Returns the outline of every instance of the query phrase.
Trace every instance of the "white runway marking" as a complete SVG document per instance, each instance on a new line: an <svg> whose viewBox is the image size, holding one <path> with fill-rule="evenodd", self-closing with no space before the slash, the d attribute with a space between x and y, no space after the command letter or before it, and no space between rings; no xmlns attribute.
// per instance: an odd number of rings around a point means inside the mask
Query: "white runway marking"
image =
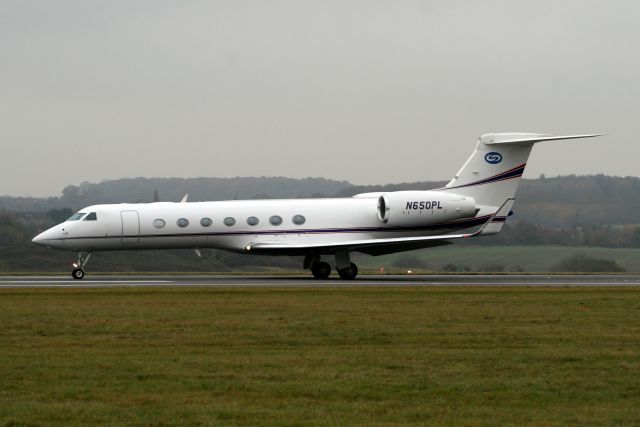
<svg viewBox="0 0 640 427"><path fill-rule="evenodd" d="M45 283L74 283L78 284L97 283L163 283L174 283L169 280L87 280L77 281L72 279L70 280L60 279L62 280L31 280L9 281L1 281L0 283L6 283L27 284L36 283L40 284Z"/></svg>

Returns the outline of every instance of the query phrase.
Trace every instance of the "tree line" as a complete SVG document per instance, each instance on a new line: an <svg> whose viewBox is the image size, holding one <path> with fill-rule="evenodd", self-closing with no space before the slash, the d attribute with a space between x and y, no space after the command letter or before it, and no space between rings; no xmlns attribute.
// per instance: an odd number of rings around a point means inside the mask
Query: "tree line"
<svg viewBox="0 0 640 427"><path fill-rule="evenodd" d="M156 200L178 200L188 192L191 201L208 200L289 197L347 197L357 193L406 189L420 190L441 187L444 182L428 182L371 186L353 186L346 182L322 179L256 178L242 178L158 179L136 178L67 187L59 198L30 198L0 197L0 271L60 270L60 266L72 262L72 254L49 250L32 244L31 239L40 232L63 221L79 208L92 204L119 202L144 202ZM515 207L515 214L510 217L501 233L492 237L469 240L461 244L502 245L548 245L640 248L640 178L597 176L573 176L524 180ZM151 251L144 254L107 254L92 262L105 270L120 271L130 270L126 260L135 261L138 270L170 270L201 271L261 268L299 268L300 260L296 258L250 257L218 251L204 251L208 258L204 264L192 251Z"/></svg>
<svg viewBox="0 0 640 427"><path fill-rule="evenodd" d="M189 194L189 201L321 197L346 197L365 192L379 192L402 190L425 190L443 187L447 182L432 181L381 185L355 186L347 182L318 178L297 179L277 177L239 177L235 178L132 178L67 186L60 196L45 198L15 197L0 197L0 208L11 212L30 213L69 208L75 210L89 205L107 203L166 201L179 201L185 194ZM572 229L594 226L620 226L640 223L640 179L633 177L614 177L602 175L572 176L523 180L517 195L514 220L552 229Z"/></svg>

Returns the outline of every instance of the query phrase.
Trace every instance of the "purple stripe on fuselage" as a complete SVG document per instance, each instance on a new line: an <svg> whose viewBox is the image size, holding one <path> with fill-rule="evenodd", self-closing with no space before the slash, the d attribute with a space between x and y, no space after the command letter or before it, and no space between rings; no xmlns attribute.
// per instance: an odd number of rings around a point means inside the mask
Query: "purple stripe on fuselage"
<svg viewBox="0 0 640 427"><path fill-rule="evenodd" d="M227 236L256 235L306 234L327 234L348 233L371 232L414 232L418 231L449 230L454 231L461 230L483 224L489 219L490 215L454 221L436 225L417 227L373 227L310 229L251 231L223 232L195 233L138 235L116 236L98 236L68 237L63 240L93 239L150 238L177 237ZM503 222L507 217L495 217L491 222Z"/></svg>

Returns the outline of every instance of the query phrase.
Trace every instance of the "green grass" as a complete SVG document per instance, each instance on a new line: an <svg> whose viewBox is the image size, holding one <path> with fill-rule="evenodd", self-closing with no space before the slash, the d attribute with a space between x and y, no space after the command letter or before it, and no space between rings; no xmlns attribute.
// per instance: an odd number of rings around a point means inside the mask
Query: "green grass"
<svg viewBox="0 0 640 427"><path fill-rule="evenodd" d="M464 265L469 266L473 271L481 269L484 265L495 264L504 266L506 271L545 272L559 261L575 254L581 254L596 258L602 258L615 261L629 272L640 272L640 249L628 248L579 247L559 246L485 246L462 244L433 248L405 253L416 256L426 262L428 268L432 270L441 269L445 264ZM360 267L372 269L382 267L389 268L397 258L404 256L402 253L381 257L357 256L357 262Z"/></svg>
<svg viewBox="0 0 640 427"><path fill-rule="evenodd" d="M640 289L575 289L444 288L346 289L244 289L0 290L0 425L425 425L637 425L640 417Z"/></svg>

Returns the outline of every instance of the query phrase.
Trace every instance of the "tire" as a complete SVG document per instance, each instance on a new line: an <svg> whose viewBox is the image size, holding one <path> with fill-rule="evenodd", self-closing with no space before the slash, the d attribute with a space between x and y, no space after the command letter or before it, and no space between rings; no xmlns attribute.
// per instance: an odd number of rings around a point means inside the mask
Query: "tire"
<svg viewBox="0 0 640 427"><path fill-rule="evenodd" d="M313 265L311 269L314 278L319 279L326 279L330 276L331 272L331 268L329 264L325 262L318 262Z"/></svg>
<svg viewBox="0 0 640 427"><path fill-rule="evenodd" d="M346 280L351 280L355 279L358 273L358 269L356 265L352 262L349 267L342 269L338 270L338 273L341 279Z"/></svg>
<svg viewBox="0 0 640 427"><path fill-rule="evenodd" d="M76 280L81 280L84 278L85 274L85 272L81 269L77 268L72 271L72 277Z"/></svg>

